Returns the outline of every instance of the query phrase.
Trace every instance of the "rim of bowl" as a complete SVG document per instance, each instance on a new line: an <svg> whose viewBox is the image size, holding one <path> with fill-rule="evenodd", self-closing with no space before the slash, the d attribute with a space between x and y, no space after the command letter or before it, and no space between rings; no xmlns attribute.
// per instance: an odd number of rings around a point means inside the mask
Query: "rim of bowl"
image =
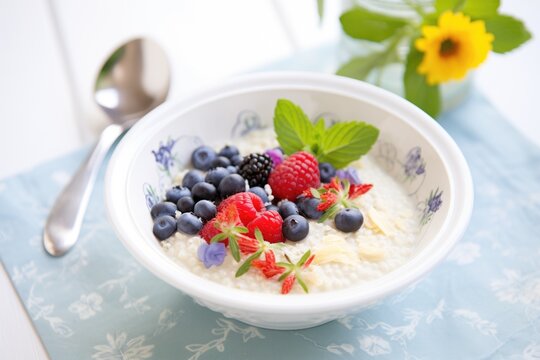
<svg viewBox="0 0 540 360"><path fill-rule="evenodd" d="M399 96L370 84L336 75L292 71L256 73L235 77L219 85L204 89L191 96L183 98L179 101L166 103L149 113L129 130L115 150L108 165L105 181L105 197L108 216L119 238L131 254L150 271L163 280L191 296L229 309L262 314L313 314L319 312L332 312L367 305L396 292L418 280L425 275L437 264L443 260L463 234L469 223L473 206L473 184L469 168L459 147L440 125L419 108ZM136 219L129 216L128 195L125 189L132 165L132 161L126 161L141 142L153 134L152 129L160 128L159 118L175 117L216 99L238 94L270 89L309 90L331 93L374 103L410 125L429 142L440 157L449 176L449 185L453 196L450 200L448 215L436 235L425 248L397 269L367 283L338 290L312 294L291 294L287 295L260 293L231 288L198 276L172 261L157 247L153 248L143 240L143 235L135 229Z"/></svg>

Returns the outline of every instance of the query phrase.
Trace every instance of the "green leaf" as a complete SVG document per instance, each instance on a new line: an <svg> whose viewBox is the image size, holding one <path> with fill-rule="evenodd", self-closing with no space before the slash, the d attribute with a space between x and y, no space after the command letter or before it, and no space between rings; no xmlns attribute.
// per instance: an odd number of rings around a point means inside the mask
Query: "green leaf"
<svg viewBox="0 0 540 360"><path fill-rule="evenodd" d="M324 212L324 214L319 218L318 222L321 223L322 223L328 219L333 217L341 208L342 207L338 204L334 204Z"/></svg>
<svg viewBox="0 0 540 360"><path fill-rule="evenodd" d="M493 16L497 15L497 12L500 4L500 0L467 0L463 6L462 11L466 14L474 18L481 18L486 17Z"/></svg>
<svg viewBox="0 0 540 360"><path fill-rule="evenodd" d="M307 293L309 293L308 287L307 286L301 277L297 274L296 277L297 282L299 283L303 290Z"/></svg>
<svg viewBox="0 0 540 360"><path fill-rule="evenodd" d="M382 52L374 52L368 55L360 57L356 57L344 64L338 69L336 74L342 76L353 78L359 80L364 80L374 68L376 68L386 56L385 52L381 51Z"/></svg>
<svg viewBox="0 0 540 360"><path fill-rule="evenodd" d="M373 126L363 122L352 121L348 122L341 122L334 124L331 128L327 130L326 135L322 141L320 146L320 150L317 156L319 162L329 162L335 167L339 169L344 167L369 151L378 138L379 130Z"/></svg>
<svg viewBox="0 0 540 360"><path fill-rule="evenodd" d="M277 136L277 140L287 155L289 155L297 151L304 149L306 145L312 145L314 138L314 126L300 107L285 99L279 99L276 106L274 114L274 128Z"/></svg>
<svg viewBox="0 0 540 360"><path fill-rule="evenodd" d="M356 7L340 15L340 19L342 27L345 33L350 36L357 39L362 39L371 41L380 42L390 37L399 29L408 24L408 22L404 19L393 17L379 13L369 11L369 10L360 7Z"/></svg>
<svg viewBox="0 0 540 360"><path fill-rule="evenodd" d="M260 250L259 250L246 259L246 260L238 269L235 275L235 277L239 277L246 273L249 269L251 267L251 263L261 255L262 251Z"/></svg>
<svg viewBox="0 0 540 360"><path fill-rule="evenodd" d="M460 10L463 6L465 2L465 0L435 0L434 6L437 13L441 13L447 10L456 11Z"/></svg>
<svg viewBox="0 0 540 360"><path fill-rule="evenodd" d="M240 254L237 242L235 238L233 237L229 237L229 247L231 251L231 253L234 259L238 262L240 261Z"/></svg>
<svg viewBox="0 0 540 360"><path fill-rule="evenodd" d="M215 243L223 240L227 238L227 235L223 233L218 233L220 234L217 234L213 237L212 238L210 242L213 243Z"/></svg>
<svg viewBox="0 0 540 360"><path fill-rule="evenodd" d="M296 265L299 267L301 267L307 260L311 254L311 250L307 250L303 255L299 261L298 261Z"/></svg>
<svg viewBox="0 0 540 360"><path fill-rule="evenodd" d="M255 238L259 243L263 243L264 241L264 239L262 233L258 227L256 227L254 232Z"/></svg>
<svg viewBox="0 0 540 360"><path fill-rule="evenodd" d="M235 231L239 233L246 233L248 232L248 228L244 226L237 226L233 228L234 230Z"/></svg>
<svg viewBox="0 0 540 360"><path fill-rule="evenodd" d="M282 281L288 276L291 274L292 270L290 270L286 272L281 275L278 279L278 281Z"/></svg>
<svg viewBox="0 0 540 360"><path fill-rule="evenodd" d="M418 73L417 69L424 55L414 48L414 43L411 43L409 53L406 62L406 67L404 75L404 79L405 97L420 108L433 117L436 117L439 113L441 109L441 102L439 88L438 86L428 85L426 77Z"/></svg>
<svg viewBox="0 0 540 360"><path fill-rule="evenodd" d="M495 38L493 44L493 51L497 53L505 53L518 47L533 37L522 21L507 15L497 15L495 16L484 19L487 31L493 34Z"/></svg>

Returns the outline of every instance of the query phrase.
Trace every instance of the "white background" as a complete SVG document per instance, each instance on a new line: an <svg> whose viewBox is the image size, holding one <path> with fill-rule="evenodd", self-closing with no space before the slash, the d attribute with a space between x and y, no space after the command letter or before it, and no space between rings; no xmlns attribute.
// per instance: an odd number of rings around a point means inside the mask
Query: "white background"
<svg viewBox="0 0 540 360"><path fill-rule="evenodd" d="M169 55L174 68L170 99L178 98L198 88L292 55L296 52L337 40L340 35L338 19L341 1L326 0L325 21L319 24L315 0L198 0L156 0L152 1L130 0L0 0L0 155L0 178L16 174L43 162L69 152L91 142L107 120L92 101L92 91L95 75L107 55L121 42L135 36L149 36L160 42ZM537 89L540 82L540 41L534 39L525 46L507 55L491 55L475 76L476 84L500 112L531 140L540 145L540 120L534 103L540 100ZM46 359L46 355L4 271L0 266L0 355L12 359ZM540 0L506 0L501 7L503 12L514 15L524 20L532 33L540 35Z"/></svg>

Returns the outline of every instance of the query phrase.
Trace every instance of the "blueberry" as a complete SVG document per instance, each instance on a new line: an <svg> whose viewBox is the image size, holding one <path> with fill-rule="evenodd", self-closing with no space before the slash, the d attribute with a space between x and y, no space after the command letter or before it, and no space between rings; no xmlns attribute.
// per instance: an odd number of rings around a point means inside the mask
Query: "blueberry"
<svg viewBox="0 0 540 360"><path fill-rule="evenodd" d="M191 190L186 187L178 186L174 186L174 187L166 191L166 200L175 203L177 203L179 199L185 196L190 196L191 194Z"/></svg>
<svg viewBox="0 0 540 360"><path fill-rule="evenodd" d="M326 162L321 162L323 163L319 163L320 178L321 182L325 183L329 183L331 180L336 174L336 170L331 164Z"/></svg>
<svg viewBox="0 0 540 360"><path fill-rule="evenodd" d="M243 161L243 157L240 155L235 155L230 158L231 164L235 166L239 166L242 162Z"/></svg>
<svg viewBox="0 0 540 360"><path fill-rule="evenodd" d="M240 175L236 174L230 174L221 181L219 185L219 192L222 198L225 198L234 194L245 191L245 181Z"/></svg>
<svg viewBox="0 0 540 360"><path fill-rule="evenodd" d="M303 216L299 215L291 215L284 219L282 227L282 232L284 237L289 240L294 241L298 241L304 239L308 235L309 231L309 224L307 220Z"/></svg>
<svg viewBox="0 0 540 360"><path fill-rule="evenodd" d="M150 212L153 219L154 219L160 216L167 215L174 217L177 209L177 207L174 203L166 201L165 202L161 202L157 204L152 207Z"/></svg>
<svg viewBox="0 0 540 360"><path fill-rule="evenodd" d="M214 203L208 200L201 200L196 203L194 207L194 214L199 217L203 219L202 220L206 221L210 220L216 216L217 211L216 207Z"/></svg>
<svg viewBox="0 0 540 360"><path fill-rule="evenodd" d="M193 166L197 169L205 171L211 168L211 165L217 156L215 151L211 148L207 146L202 145L194 150L191 156L191 161Z"/></svg>
<svg viewBox="0 0 540 360"><path fill-rule="evenodd" d="M278 212L279 212L279 208L276 205L270 204L265 206L266 210L270 211L271 210Z"/></svg>
<svg viewBox="0 0 540 360"><path fill-rule="evenodd" d="M191 190L195 184L204 181L204 174L202 171L198 170L189 170L185 175L182 181L182 185L187 188Z"/></svg>
<svg viewBox="0 0 540 360"><path fill-rule="evenodd" d="M282 218L284 219L292 215L298 215L299 211L297 206L294 202L285 200L285 201L280 202L279 207L278 205L279 210L278 211Z"/></svg>
<svg viewBox="0 0 540 360"><path fill-rule="evenodd" d="M249 189L249 192L256 194L263 202L263 203L267 203L269 201L268 196L264 189L261 187L253 187Z"/></svg>
<svg viewBox="0 0 540 360"><path fill-rule="evenodd" d="M177 227L176 223L176 219L172 216L166 215L162 215L155 219L153 227L153 234L160 240L164 240L170 237L175 232Z"/></svg>
<svg viewBox="0 0 540 360"><path fill-rule="evenodd" d="M229 159L236 155L239 155L239 151L237 147L233 145L226 145L219 151L218 155L221 156L225 157Z"/></svg>
<svg viewBox="0 0 540 360"><path fill-rule="evenodd" d="M339 211L336 215L334 219L335 225L338 230L345 232L353 232L358 230L362 225L364 220L362 214L359 210L352 208L347 208Z"/></svg>
<svg viewBox="0 0 540 360"><path fill-rule="evenodd" d="M184 197L180 199L179 200L177 203L178 210L184 213L193 211L194 203L195 203L192 197L191 196L189 197Z"/></svg>
<svg viewBox="0 0 540 360"><path fill-rule="evenodd" d="M217 187L221 181L225 176L229 175L229 171L226 169L222 167L218 167L216 168L211 170L206 174L205 181Z"/></svg>
<svg viewBox="0 0 540 360"><path fill-rule="evenodd" d="M178 219L176 223L177 230L184 233L192 235L197 234L201 229L203 225L202 220L193 214L191 213L183 213Z"/></svg>
<svg viewBox="0 0 540 360"><path fill-rule="evenodd" d="M202 182L195 184L192 189L192 192L193 198L196 202L200 200L214 200L217 196L217 191L215 186L209 183L205 182Z"/></svg>
<svg viewBox="0 0 540 360"><path fill-rule="evenodd" d="M222 167L226 168L226 167L231 165L231 163L229 159L220 155L213 160L211 164L211 168Z"/></svg>
<svg viewBox="0 0 540 360"><path fill-rule="evenodd" d="M227 166L226 168L229 174L234 174L238 172L238 168L236 166L230 165L231 166Z"/></svg>
<svg viewBox="0 0 540 360"><path fill-rule="evenodd" d="M317 206L320 204L320 200L316 198L307 198L298 202L298 207L302 214L311 219L318 219L322 216L323 212L317 210Z"/></svg>

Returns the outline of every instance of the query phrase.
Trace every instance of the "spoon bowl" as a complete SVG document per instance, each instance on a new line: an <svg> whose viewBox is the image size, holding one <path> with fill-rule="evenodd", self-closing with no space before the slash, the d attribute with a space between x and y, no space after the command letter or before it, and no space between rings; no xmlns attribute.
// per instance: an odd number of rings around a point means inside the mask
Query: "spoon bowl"
<svg viewBox="0 0 540 360"><path fill-rule="evenodd" d="M143 116L165 101L170 87L170 68L166 55L159 45L148 39L136 38L125 43L115 50L104 63L97 77L94 90L94 100L107 115L111 123L102 131L94 148L56 200L46 221L43 237L44 248L50 255L60 256L66 253L77 241L90 196L99 170L107 153L117 138Z"/></svg>

